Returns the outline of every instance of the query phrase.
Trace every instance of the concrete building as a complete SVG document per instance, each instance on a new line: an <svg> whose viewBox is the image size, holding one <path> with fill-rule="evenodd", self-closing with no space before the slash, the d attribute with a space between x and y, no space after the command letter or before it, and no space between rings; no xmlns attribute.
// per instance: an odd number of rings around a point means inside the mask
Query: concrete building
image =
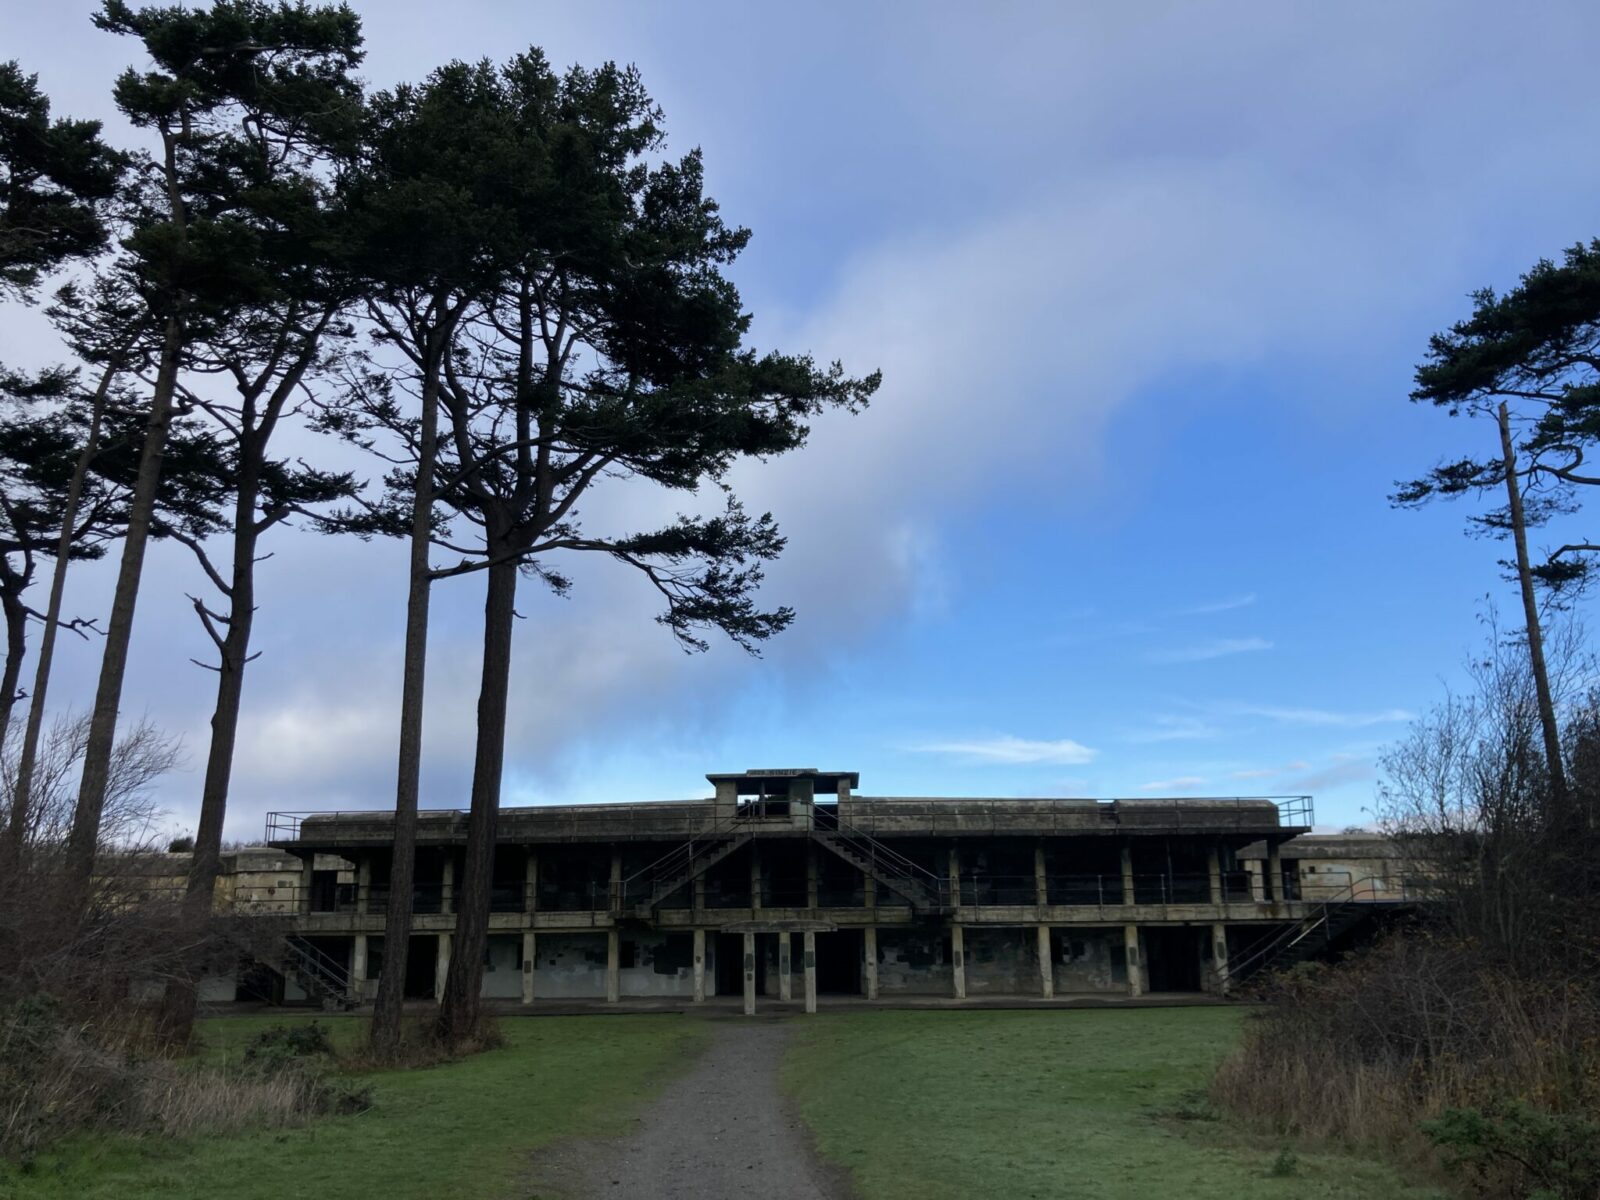
<svg viewBox="0 0 1600 1200"><path fill-rule="evenodd" d="M578 999L742 997L747 1011L770 999L815 1007L818 997L1134 996L1226 990L1230 961L1308 917L1287 851L1312 825L1309 797L1121 800L861 797L855 772L785 769L709 775L714 795L703 800L501 809L484 995L523 1004ZM268 871L273 903L282 903L288 862L298 866L292 933L357 1000L370 997L381 969L393 814L381 812L272 814L268 840L283 857ZM406 994L419 999L436 995L448 966L466 821L463 811L431 811L421 815ZM1243 855L1254 844L1263 856L1253 873Z"/></svg>

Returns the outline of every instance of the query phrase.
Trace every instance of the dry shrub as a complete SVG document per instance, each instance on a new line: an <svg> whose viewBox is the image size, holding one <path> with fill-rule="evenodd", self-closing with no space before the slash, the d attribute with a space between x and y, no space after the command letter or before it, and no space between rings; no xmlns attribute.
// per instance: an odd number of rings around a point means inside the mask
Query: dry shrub
<svg viewBox="0 0 1600 1200"><path fill-rule="evenodd" d="M1213 1103L1276 1135L1378 1148L1418 1161L1441 1162L1428 1123L1461 1112L1492 1114L1515 1102L1547 1114L1591 1115L1600 1112L1600 1012L1588 981L1518 977L1489 964L1472 944L1423 932L1392 937L1353 961L1336 966L1304 965L1273 982L1269 1007L1253 1019L1239 1048L1221 1065L1211 1087Z"/></svg>
<svg viewBox="0 0 1600 1200"><path fill-rule="evenodd" d="M32 997L0 1013L0 1155L25 1162L42 1147L67 1134L89 1129L172 1136L231 1133L247 1129L282 1127L325 1113L361 1111L371 1104L367 1092L332 1078L313 1056L267 1055L230 1067L215 1067L150 1056L134 1041L106 1037L103 1030L69 1021L58 1002Z"/></svg>
<svg viewBox="0 0 1600 1200"><path fill-rule="evenodd" d="M398 1046L390 1053L377 1052L367 1043L340 1056L341 1065L352 1071L371 1071L430 1067L456 1061L486 1051L501 1048L505 1042L497 1020L492 1014L480 1013L469 1037L450 1042L440 1037L436 1019L431 1016L404 1021Z"/></svg>

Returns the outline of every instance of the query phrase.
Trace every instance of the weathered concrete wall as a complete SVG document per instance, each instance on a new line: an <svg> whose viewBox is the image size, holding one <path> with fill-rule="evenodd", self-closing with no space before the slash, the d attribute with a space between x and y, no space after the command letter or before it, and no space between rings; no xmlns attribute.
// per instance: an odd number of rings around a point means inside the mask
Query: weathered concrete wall
<svg viewBox="0 0 1600 1200"><path fill-rule="evenodd" d="M620 968L620 996L625 997L693 997L693 934L632 933L623 935L622 962L628 962L628 947L632 947L633 965ZM708 958L712 949L708 946Z"/></svg>
<svg viewBox="0 0 1600 1200"><path fill-rule="evenodd" d="M878 935L878 978L880 993L951 995L953 986L953 974L943 931L880 929Z"/></svg>
<svg viewBox="0 0 1600 1200"><path fill-rule="evenodd" d="M539 933L536 944L534 987L536 998L604 998L606 993L607 936L603 930L566 934Z"/></svg>
<svg viewBox="0 0 1600 1200"><path fill-rule="evenodd" d="M1128 983L1121 930L1089 930L1055 930L1053 940L1053 974L1056 993L1124 992Z"/></svg>
<svg viewBox="0 0 1600 1200"><path fill-rule="evenodd" d="M483 977L481 995L488 998L505 999L521 999L521 935L491 935L488 939L488 954Z"/></svg>
<svg viewBox="0 0 1600 1200"><path fill-rule="evenodd" d="M1041 988L1035 929L1017 927L987 928L968 926L965 931L965 975L968 994L1037 994Z"/></svg>

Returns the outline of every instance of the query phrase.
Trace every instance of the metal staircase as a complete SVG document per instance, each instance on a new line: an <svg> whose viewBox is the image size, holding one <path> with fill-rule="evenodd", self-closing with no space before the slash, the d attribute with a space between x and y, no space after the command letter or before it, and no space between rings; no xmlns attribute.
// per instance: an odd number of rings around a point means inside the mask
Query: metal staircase
<svg viewBox="0 0 1600 1200"><path fill-rule="evenodd" d="M750 841L754 835L750 829L724 825L691 839L612 887L609 906L612 918L649 918L657 907L678 890Z"/></svg>
<svg viewBox="0 0 1600 1200"><path fill-rule="evenodd" d="M1365 878L1354 882L1334 895L1314 902L1304 917L1259 943L1239 958L1228 962L1229 982L1237 983L1254 976L1284 970L1327 951L1349 930L1387 905L1373 899L1374 879Z"/></svg>
<svg viewBox="0 0 1600 1200"><path fill-rule="evenodd" d="M283 971L286 978L291 978L326 1009L344 1011L356 1007L359 1002L355 995L350 974L345 965L297 936L291 935L283 939Z"/></svg>
<svg viewBox="0 0 1600 1200"><path fill-rule="evenodd" d="M905 898L918 915L939 915L952 911L949 882L909 858L893 850L874 837L843 822L836 813L818 807L815 813L813 838L832 853Z"/></svg>

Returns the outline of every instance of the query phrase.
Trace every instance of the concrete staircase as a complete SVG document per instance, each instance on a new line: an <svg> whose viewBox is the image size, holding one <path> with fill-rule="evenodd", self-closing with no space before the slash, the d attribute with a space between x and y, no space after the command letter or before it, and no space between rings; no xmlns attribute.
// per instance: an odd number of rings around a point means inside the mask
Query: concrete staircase
<svg viewBox="0 0 1600 1200"><path fill-rule="evenodd" d="M1370 886L1371 880L1364 880L1337 896L1318 903L1300 920L1289 925L1228 964L1229 982L1238 983L1255 976L1282 971L1326 953L1346 934L1362 922L1373 917L1380 907L1369 900L1355 898L1356 889Z"/></svg>
<svg viewBox="0 0 1600 1200"><path fill-rule="evenodd" d="M359 1004L350 974L344 965L297 936L290 935L283 940L282 970L285 976L298 984L327 1011L348 1011Z"/></svg>

